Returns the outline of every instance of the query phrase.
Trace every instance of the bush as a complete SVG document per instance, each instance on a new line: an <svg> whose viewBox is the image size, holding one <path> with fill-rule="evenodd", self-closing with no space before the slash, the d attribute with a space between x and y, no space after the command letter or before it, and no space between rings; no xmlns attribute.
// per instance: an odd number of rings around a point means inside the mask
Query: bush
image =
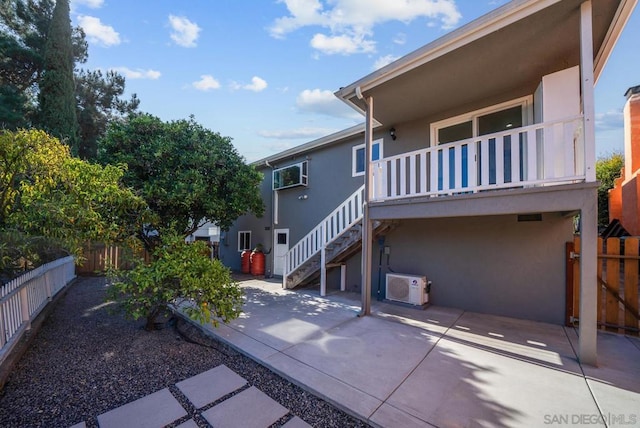
<svg viewBox="0 0 640 428"><path fill-rule="evenodd" d="M27 271L31 270L41 265L69 255L69 252L65 250L61 244L55 240L40 236L28 236L16 230L11 229L7 230L0 230L0 284L5 283Z"/></svg>
<svg viewBox="0 0 640 428"><path fill-rule="evenodd" d="M109 296L122 304L124 311L134 319L146 317L146 330L153 330L158 317L173 306L182 309L189 317L202 323L211 323L217 327L219 318L225 323L240 316L243 299L243 294L237 282L232 279L230 270L220 262L209 258L209 249L204 242L185 243L184 238L174 234L167 234L155 249L150 263L139 262L132 270L126 271L111 270L108 275L115 280L110 289Z"/></svg>

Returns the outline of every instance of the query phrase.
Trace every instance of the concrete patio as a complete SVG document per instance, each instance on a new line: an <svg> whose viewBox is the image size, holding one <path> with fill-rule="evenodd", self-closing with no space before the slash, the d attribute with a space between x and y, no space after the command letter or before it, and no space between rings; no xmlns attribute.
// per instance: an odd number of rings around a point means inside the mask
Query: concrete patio
<svg viewBox="0 0 640 428"><path fill-rule="evenodd" d="M576 350L578 339L576 330L561 326L467 312L453 308L432 307L422 310L380 302L373 302L372 316L357 318L360 303L356 295L337 292L322 299L315 290L290 291L281 289L280 282L251 279L241 282L246 294L245 313L238 319L217 329L205 327L210 333L297 384L353 415L375 426L385 427L532 426L640 426L640 339L607 333L598 334L598 367L584 366L577 361Z"/></svg>

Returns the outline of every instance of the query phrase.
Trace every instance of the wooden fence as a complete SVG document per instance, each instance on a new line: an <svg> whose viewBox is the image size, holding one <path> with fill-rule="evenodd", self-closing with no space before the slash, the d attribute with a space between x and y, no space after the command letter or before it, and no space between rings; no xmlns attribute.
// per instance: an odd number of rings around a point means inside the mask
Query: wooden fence
<svg viewBox="0 0 640 428"><path fill-rule="evenodd" d="M598 289L597 304L597 318L599 327L608 331L638 335L640 330L639 297L639 266L640 260L639 251L640 237L635 237L598 239L597 284ZM579 319L580 275L580 238L576 237L573 241L566 244L567 276L567 323L572 324Z"/></svg>
<svg viewBox="0 0 640 428"><path fill-rule="evenodd" d="M131 259L131 250L114 245L93 244L84 249L84 255L85 261L76 267L76 273L79 275L94 275L103 273L110 265L119 269L126 269L130 267ZM146 261L148 261L148 255L145 250L144 256Z"/></svg>
<svg viewBox="0 0 640 428"><path fill-rule="evenodd" d="M118 269L127 269L132 267L131 260L131 249L120 247L115 245L93 244L84 249L83 253L86 260L75 268L78 275L98 275L103 273L110 265ZM212 258L219 259L219 245L216 241L209 244ZM145 262L150 262L150 255L146 250L142 250Z"/></svg>

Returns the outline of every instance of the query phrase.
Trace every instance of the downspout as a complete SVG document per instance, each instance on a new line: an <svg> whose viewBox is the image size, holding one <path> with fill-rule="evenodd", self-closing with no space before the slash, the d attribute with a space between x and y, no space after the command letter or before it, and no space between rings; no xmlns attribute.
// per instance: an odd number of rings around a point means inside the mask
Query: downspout
<svg viewBox="0 0 640 428"><path fill-rule="evenodd" d="M275 218L274 214L275 210L274 205L275 197L274 197L276 190L273 189L273 172L271 175L272 188L270 206L271 210L270 239L271 245L273 249L274 239ZM272 254L270 258L270 277L273 277L274 267L275 267L274 252L270 251ZM274 167L270 164L268 160L265 160L265 165L273 171Z"/></svg>
<svg viewBox="0 0 640 428"><path fill-rule="evenodd" d="M371 277L372 255L372 223L369 217L369 203L371 199L372 180L371 157L373 130L373 97L364 98L359 85L355 91L358 98L364 101L366 107L365 116L365 177L364 190L363 213L362 246L362 267L361 306L361 310L358 316L365 316L370 314L371 310Z"/></svg>

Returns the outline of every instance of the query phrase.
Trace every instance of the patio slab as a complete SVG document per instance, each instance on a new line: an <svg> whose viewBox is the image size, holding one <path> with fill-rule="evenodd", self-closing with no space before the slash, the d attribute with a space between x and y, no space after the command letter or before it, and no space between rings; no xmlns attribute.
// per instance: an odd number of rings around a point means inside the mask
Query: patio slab
<svg viewBox="0 0 640 428"><path fill-rule="evenodd" d="M563 414L569 409L580 414L598 413L598 409L585 385L583 377L485 350L473 345L464 344L444 338L439 341L434 349L387 401L389 405L436 426L545 426L545 415Z"/></svg>
<svg viewBox="0 0 640 428"><path fill-rule="evenodd" d="M321 299L316 291L307 289L300 291L281 290L279 282L254 280L242 283L247 296L246 315L225 328L211 331L221 339L288 379L351 414L377 427L464 426L537 426L588 423L592 426L602 425L609 414L626 416L626 427L637 415L640 390L640 339L598 333L599 368L580 366L575 352L578 342L575 330L556 325L468 312L457 309L430 306L423 310L376 301L372 305L372 316L358 318L359 303L352 293L335 293Z"/></svg>
<svg viewBox="0 0 640 428"><path fill-rule="evenodd" d="M288 413L288 410L259 390L255 387L251 387L228 399L201 414L212 426L220 428L234 428L238 427L251 428L266 428L270 426Z"/></svg>
<svg viewBox="0 0 640 428"><path fill-rule="evenodd" d="M285 350L285 354L295 359L335 378L340 379L356 388L384 401L424 358L433 347L439 337L429 332L397 323L393 323L374 317L365 317L353 319L304 342Z"/></svg>
<svg viewBox="0 0 640 428"><path fill-rule="evenodd" d="M101 428L119 428L123 427L152 428L163 427L187 415L187 413L177 400L173 396L167 388L161 390L137 400L102 414L98 416L98 423Z"/></svg>
<svg viewBox="0 0 640 428"><path fill-rule="evenodd" d="M247 384L246 380L241 377L224 365L220 365L212 369L175 384L196 408L201 408L242 387Z"/></svg>

